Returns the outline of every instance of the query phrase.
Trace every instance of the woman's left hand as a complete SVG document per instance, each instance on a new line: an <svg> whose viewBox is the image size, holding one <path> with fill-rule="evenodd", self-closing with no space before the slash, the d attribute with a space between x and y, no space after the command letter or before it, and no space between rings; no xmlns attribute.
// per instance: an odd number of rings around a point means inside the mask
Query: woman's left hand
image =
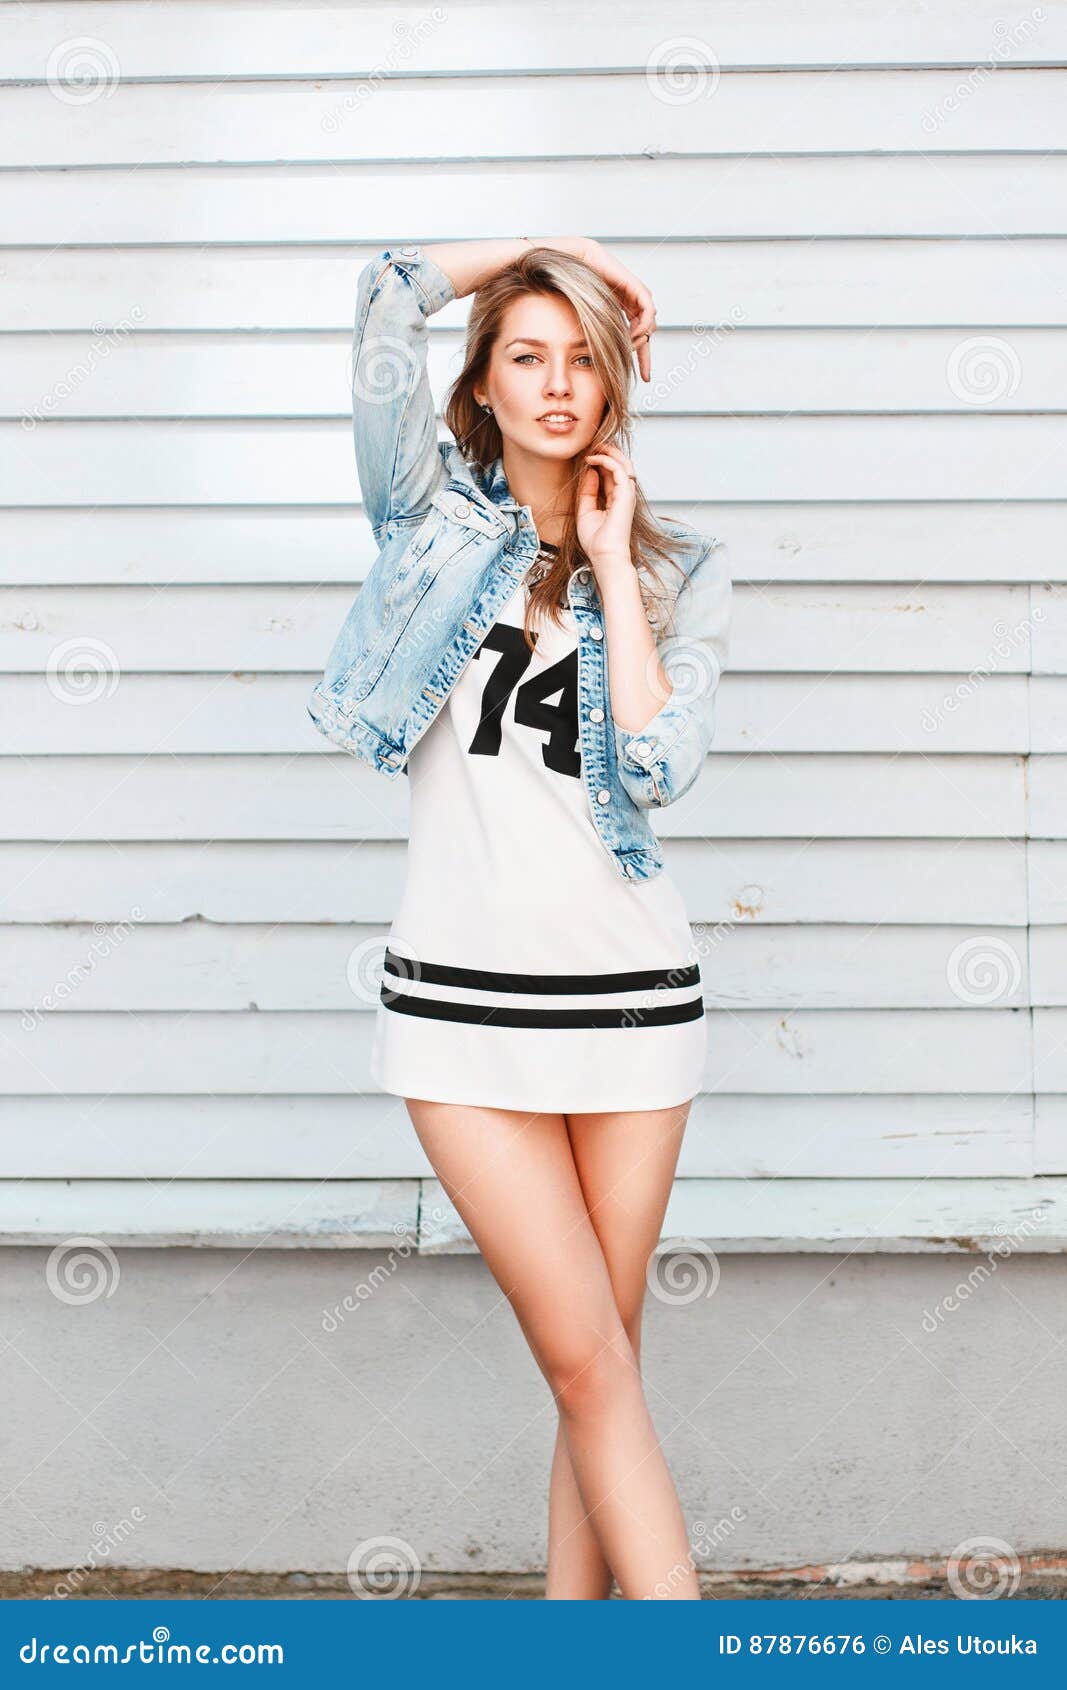
<svg viewBox="0 0 1067 1690"><path fill-rule="evenodd" d="M577 513L577 535L583 550L595 569L631 566L631 531L636 502L636 479L632 461L617 445L604 445L600 450L585 455L585 471L579 493ZM603 487L605 508L600 509L597 502Z"/></svg>

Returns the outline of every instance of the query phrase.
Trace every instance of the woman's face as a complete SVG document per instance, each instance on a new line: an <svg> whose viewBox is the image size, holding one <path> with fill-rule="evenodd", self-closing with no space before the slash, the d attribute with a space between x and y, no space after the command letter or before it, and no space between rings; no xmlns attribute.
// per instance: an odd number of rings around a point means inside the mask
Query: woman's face
<svg viewBox="0 0 1067 1690"><path fill-rule="evenodd" d="M490 403L504 440L533 455L568 460L587 449L597 433L607 399L596 373L576 313L570 304L556 295L525 294L512 301L505 311L491 354L485 392L476 392L477 401Z"/></svg>

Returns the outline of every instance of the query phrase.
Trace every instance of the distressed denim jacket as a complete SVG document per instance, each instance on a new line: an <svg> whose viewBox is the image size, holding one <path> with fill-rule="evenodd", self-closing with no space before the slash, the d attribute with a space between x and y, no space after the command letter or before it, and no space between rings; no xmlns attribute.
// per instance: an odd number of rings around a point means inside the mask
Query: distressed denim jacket
<svg viewBox="0 0 1067 1690"><path fill-rule="evenodd" d="M509 492L501 457L485 470L466 461L453 441L439 443L426 365L428 317L456 297L450 278L416 246L379 253L358 276L352 367L354 440L363 503L380 551L340 628L306 708L326 738L391 779L406 771L409 753L442 708L453 686L535 558L539 543L530 506L519 506ZM578 568L570 577L567 596L578 634L578 717L582 774L596 831L620 876L648 880L663 868L662 850L648 813L677 799L695 783L713 737L717 684L727 656L732 586L718 542L671 518L659 517L664 530L685 542L677 560L684 572L662 567L664 586L650 615L672 694L639 732L622 729L611 714L603 608L591 568Z"/></svg>

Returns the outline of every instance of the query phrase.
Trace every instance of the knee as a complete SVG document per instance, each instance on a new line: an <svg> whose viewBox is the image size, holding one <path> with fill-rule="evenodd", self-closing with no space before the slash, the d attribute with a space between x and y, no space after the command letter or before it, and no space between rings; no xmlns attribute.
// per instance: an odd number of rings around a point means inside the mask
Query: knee
<svg viewBox="0 0 1067 1690"><path fill-rule="evenodd" d="M621 1330L607 1341L597 1333L589 1343L578 1343L553 1357L545 1371L560 1413L571 1418L599 1417L608 1405L615 1403L630 1390L640 1389L638 1366L633 1347L625 1332Z"/></svg>

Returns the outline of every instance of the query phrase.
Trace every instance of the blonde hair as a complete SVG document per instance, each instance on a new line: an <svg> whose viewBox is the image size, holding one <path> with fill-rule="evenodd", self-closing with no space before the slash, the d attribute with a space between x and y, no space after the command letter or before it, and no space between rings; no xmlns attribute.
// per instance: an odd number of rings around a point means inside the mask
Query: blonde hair
<svg viewBox="0 0 1067 1690"><path fill-rule="evenodd" d="M607 401L590 450L597 451L605 444L619 445L628 454L632 415L629 402L633 371L629 324L614 294L597 272L578 258L548 247L534 247L501 269L473 294L462 370L450 388L444 406L445 421L462 454L471 462L486 469L503 453L503 438L494 414L485 412L475 397L475 389L486 381L493 344L500 332L505 311L516 298L529 293L558 296L574 308ZM587 562L577 536L577 499L585 467L580 456L572 462L571 498L566 507L557 556L544 577L531 588L524 628L527 645L533 646L532 626L536 618L548 614L560 623L568 578L579 562ZM683 543L666 532L649 508L639 484L635 482L636 504L631 531L631 552L647 614L654 626L660 619L664 600L657 559L684 573L673 554Z"/></svg>

